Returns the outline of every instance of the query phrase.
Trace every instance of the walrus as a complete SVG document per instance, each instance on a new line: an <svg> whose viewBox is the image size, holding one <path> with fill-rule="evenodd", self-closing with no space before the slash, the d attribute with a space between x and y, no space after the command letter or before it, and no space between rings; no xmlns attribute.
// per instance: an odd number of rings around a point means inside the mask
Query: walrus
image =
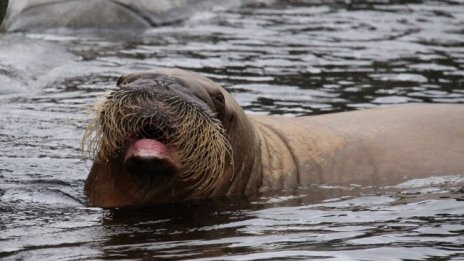
<svg viewBox="0 0 464 261"><path fill-rule="evenodd" d="M441 175L462 175L464 171L464 106L455 104L416 104L303 117L259 116L246 114L230 94L216 82L191 71L161 68L150 71L132 73L119 78L117 87L96 104L94 118L85 132L82 144L84 152L94 160L85 185L85 193L91 205L106 208L150 205L165 202L233 195L251 195L272 190L289 190L313 184L344 186L355 184L366 186L384 186L397 184L409 179Z"/></svg>

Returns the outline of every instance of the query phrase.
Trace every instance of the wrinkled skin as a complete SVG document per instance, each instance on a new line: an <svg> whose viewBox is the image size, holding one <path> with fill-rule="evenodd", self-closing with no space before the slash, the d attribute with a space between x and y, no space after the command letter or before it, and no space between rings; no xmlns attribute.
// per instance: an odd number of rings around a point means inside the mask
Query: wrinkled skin
<svg viewBox="0 0 464 261"><path fill-rule="evenodd" d="M302 186L313 184L342 185L357 184L368 186L378 186L393 185L409 179L441 175L464 175L464 105L407 105L306 117L254 116L246 115L229 93L216 83L196 73L175 69L160 69L155 71L136 73L121 77L117 85L135 89L132 84L143 79L149 88L160 88L150 83L168 80L179 84L167 91L200 108L219 120L221 127L225 129L232 153L222 159L227 163L218 175L218 181L212 189L205 191L175 180L185 159L175 153L177 144L163 144L145 139L134 145L139 150L133 150L130 146L118 151L114 157L95 161L86 182L85 191L91 205L107 208L154 204L162 202L230 195L250 195L269 190L293 189ZM132 163L140 167L127 168L127 158L138 156ZM147 164L143 153L153 156Z"/></svg>

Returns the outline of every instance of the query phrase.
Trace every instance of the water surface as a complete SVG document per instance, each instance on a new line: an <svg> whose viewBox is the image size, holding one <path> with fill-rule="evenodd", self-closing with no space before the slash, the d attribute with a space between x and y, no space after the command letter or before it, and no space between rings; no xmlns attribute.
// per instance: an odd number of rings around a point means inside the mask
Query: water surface
<svg viewBox="0 0 464 261"><path fill-rule="evenodd" d="M235 7L216 7L212 11L197 13L183 23L154 28L144 32L69 32L64 34L34 33L0 35L0 258L7 260L157 259L242 260L322 259L327 260L464 260L464 177L445 177L411 181L392 188L326 187L315 186L245 198L237 197L167 204L151 208L110 211L86 206L82 190L91 162L84 162L79 155L79 143L86 125L88 108L100 95L112 89L121 74L158 67L178 67L202 73L223 84L249 113L299 116L352 110L403 103L464 103L464 4L460 1L363 1L316 5L313 1L257 1Z"/></svg>

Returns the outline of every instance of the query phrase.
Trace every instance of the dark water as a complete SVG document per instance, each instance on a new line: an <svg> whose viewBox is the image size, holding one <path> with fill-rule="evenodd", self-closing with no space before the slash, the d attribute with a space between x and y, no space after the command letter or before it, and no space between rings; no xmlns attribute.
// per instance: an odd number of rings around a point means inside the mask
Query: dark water
<svg viewBox="0 0 464 261"><path fill-rule="evenodd" d="M169 204L151 208L112 211L86 207L82 188L91 163L82 161L79 156L79 143L86 124L86 111L99 95L113 88L119 75L160 66L179 67L200 72L222 83L248 112L262 114L309 115L359 109L392 104L425 102L464 103L464 2L457 1L358 1L329 4L318 4L302 1L253 2L232 9L219 7L211 11L196 14L184 23L156 28L145 32L68 33L63 35L43 34L13 34L0 36L0 259L57 260L140 259L258 260L311 259L336 260L464 260L464 177L445 177L411 181L392 188L326 187L310 187L247 198L239 197Z"/></svg>

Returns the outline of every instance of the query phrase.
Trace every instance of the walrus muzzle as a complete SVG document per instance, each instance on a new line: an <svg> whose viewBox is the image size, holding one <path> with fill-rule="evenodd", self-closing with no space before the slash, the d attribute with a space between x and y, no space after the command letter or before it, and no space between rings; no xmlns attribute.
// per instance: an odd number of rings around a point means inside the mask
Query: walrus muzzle
<svg viewBox="0 0 464 261"><path fill-rule="evenodd" d="M154 193L163 194L172 194L174 189L193 190L189 193L202 194L212 192L231 158L231 151L226 132L222 126L221 122L216 116L217 112L201 99L197 97L183 85L188 84L180 82L163 75L148 75L151 77L138 77L137 79L118 82L119 89L113 91L97 104L95 111L95 118L86 131L83 140L83 150L96 162L114 168L122 168L113 175L124 175L129 176L125 179L129 190L131 186L144 195L148 195L152 198ZM143 203L144 199L133 199Z"/></svg>

